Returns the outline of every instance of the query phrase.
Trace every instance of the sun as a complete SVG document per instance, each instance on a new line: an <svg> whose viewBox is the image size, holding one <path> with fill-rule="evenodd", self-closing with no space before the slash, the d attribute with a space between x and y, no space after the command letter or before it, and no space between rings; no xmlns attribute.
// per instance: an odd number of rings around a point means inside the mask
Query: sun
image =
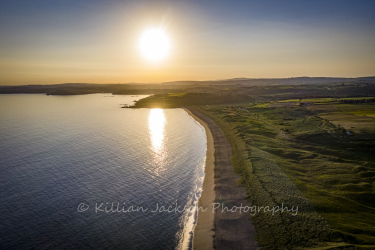
<svg viewBox="0 0 375 250"><path fill-rule="evenodd" d="M164 29L158 28L150 28L145 30L141 36L139 42L139 47L140 51L144 57L148 60L152 62L159 62L164 59L169 53L171 45L170 40L166 33Z"/></svg>

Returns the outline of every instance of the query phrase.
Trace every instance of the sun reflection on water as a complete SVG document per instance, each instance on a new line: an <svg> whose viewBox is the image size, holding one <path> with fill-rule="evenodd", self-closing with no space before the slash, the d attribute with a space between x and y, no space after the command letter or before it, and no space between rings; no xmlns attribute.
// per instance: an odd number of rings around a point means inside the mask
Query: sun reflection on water
<svg viewBox="0 0 375 250"><path fill-rule="evenodd" d="M152 109L150 110L149 119L149 128L151 140L151 150L152 150L154 154L155 168L156 166L155 173L158 175L160 171L164 170L163 169L163 164L162 164L164 160L166 155L164 141L165 133L164 129L166 120L165 118L163 109Z"/></svg>

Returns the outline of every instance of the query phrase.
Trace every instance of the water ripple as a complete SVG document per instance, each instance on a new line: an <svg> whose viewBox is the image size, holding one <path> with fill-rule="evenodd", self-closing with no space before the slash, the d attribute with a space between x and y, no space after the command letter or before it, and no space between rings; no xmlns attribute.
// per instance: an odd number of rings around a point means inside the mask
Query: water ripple
<svg viewBox="0 0 375 250"><path fill-rule="evenodd" d="M134 97L115 96L114 98L104 98L102 94L64 97L39 95L4 95L0 97L0 201L0 211L3 219L0 225L0 246L6 248L87 249L119 248L134 249L173 249L180 245L187 220L187 214L159 212L152 213L156 206L190 205L197 201L203 180L206 146L204 130L181 109L168 110L130 109L120 109L118 105L134 101ZM113 213L95 212L96 204L103 204L109 207L112 202L117 202L125 208L132 206L140 206L149 208L146 212ZM89 210L78 213L77 208L80 203L89 204Z"/></svg>

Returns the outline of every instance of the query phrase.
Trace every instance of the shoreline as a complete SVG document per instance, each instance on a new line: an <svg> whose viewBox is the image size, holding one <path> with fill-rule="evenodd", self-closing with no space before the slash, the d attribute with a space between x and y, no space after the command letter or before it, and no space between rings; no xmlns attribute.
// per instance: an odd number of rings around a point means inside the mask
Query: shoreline
<svg viewBox="0 0 375 250"><path fill-rule="evenodd" d="M198 207L206 208L210 209L213 202L215 202L215 183L214 176L215 160L214 156L215 152L214 142L212 133L207 123L195 115L190 109L184 108L184 109L190 116L204 127L206 133L207 143L206 161L205 168L205 174L204 181L202 187L202 193L200 198L198 202ZM193 249L214 249L214 237L215 233L214 228L214 224L215 214L207 211L206 213L199 209L197 216L197 221L195 227L193 231L193 239L192 243Z"/></svg>
<svg viewBox="0 0 375 250"><path fill-rule="evenodd" d="M195 230L193 236L193 249L258 249L255 238L256 231L252 222L249 217L248 213L235 212L215 210L213 214L211 208L214 202L230 207L250 206L249 202L245 199L246 195L246 191L237 184L240 178L234 171L232 164L232 146L227 139L222 130L213 120L194 108L185 108L192 117L202 124L208 132L207 135L211 136L212 141L207 144L208 149L213 147L212 163L212 172L206 172L207 180L211 177L207 188L205 185L206 177L203 184L203 191L199 201L199 206L209 209L204 213L201 209L198 214L198 218ZM205 195L205 191L208 193L212 190L214 194L209 197L214 199L210 201ZM213 226L209 227L204 223L212 222L213 217ZM206 171L211 169L206 167Z"/></svg>

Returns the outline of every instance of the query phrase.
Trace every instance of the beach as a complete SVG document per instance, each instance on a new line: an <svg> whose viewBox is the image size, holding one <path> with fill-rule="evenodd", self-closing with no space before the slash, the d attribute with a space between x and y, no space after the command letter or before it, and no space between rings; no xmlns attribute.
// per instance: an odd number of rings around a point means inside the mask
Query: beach
<svg viewBox="0 0 375 250"><path fill-rule="evenodd" d="M199 118L195 115L188 109L183 109L204 127L206 133L207 139L207 149L206 158L205 175L204 182L202 187L203 191L199 200L198 206L204 208L208 208L206 212L203 212L203 210L198 210L198 219L194 230L193 245L193 249L213 249L214 225L214 214L211 210L212 203L216 202L215 201L215 196L214 169L215 168L214 161L214 153L215 151L213 137L210 129L208 125L203 120Z"/></svg>
<svg viewBox="0 0 375 250"><path fill-rule="evenodd" d="M215 213L212 212L213 203L219 203L224 204L229 207L238 206L249 206L248 200L245 200L246 193L244 189L238 186L239 176L234 173L231 163L232 152L232 148L219 126L216 123L193 108L184 109L205 128L207 137L207 159L205 173L206 173L204 182L202 195L199 201L199 207L208 208L205 212L201 210L198 213L198 220L194 231L193 244L193 249L256 249L255 234L255 229L248 217L249 213L231 212L224 212L220 209L215 210Z"/></svg>

